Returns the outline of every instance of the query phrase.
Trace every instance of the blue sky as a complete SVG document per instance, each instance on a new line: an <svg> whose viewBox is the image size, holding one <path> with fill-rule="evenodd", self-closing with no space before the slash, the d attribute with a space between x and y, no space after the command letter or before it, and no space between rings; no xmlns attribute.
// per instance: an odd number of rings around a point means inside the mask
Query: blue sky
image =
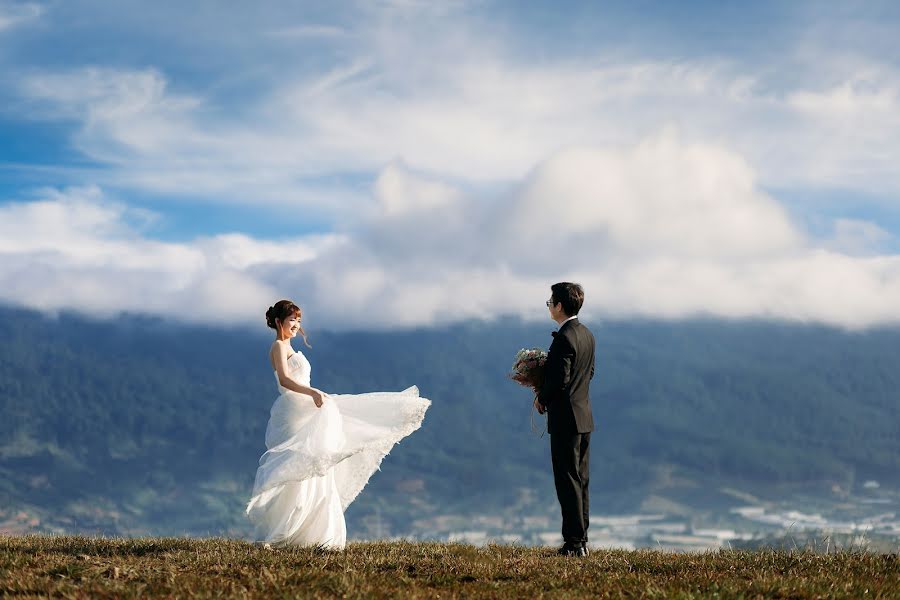
<svg viewBox="0 0 900 600"><path fill-rule="evenodd" d="M256 323L259 311L281 297L297 298L316 320L352 327L414 326L510 314L539 319L549 282L576 278L587 287L589 316L776 318L858 327L895 323L900 290L900 171L900 67L894 41L900 32L900 9L890 2L417 2L276 2L225 6L216 2L0 2L0 301L50 310L69 309L104 315L136 310L193 321L211 318L184 313L186 303L215 303L231 323Z"/></svg>

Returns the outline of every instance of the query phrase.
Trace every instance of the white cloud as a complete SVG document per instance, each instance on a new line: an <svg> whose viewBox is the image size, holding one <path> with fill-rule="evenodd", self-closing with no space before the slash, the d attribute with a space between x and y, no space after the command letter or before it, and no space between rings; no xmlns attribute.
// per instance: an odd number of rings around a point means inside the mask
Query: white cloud
<svg viewBox="0 0 900 600"><path fill-rule="evenodd" d="M815 241L793 224L777 202L759 190L751 167L734 153L713 145L685 144L669 131L628 149L616 151L585 148L565 151L539 165L510 195L490 203L459 199L429 213L427 222L381 223L372 229L390 231L368 246L345 248L328 277L341 279L340 265L363 261L384 274L382 289L367 289L371 307L382 307L377 316L365 315L366 323L378 317L380 324L445 321L510 313L544 319L542 305L550 282L566 279L581 281L588 293L587 314L677 318L704 315L732 318L757 317L808 320L854 328L899 320L892 308L900 298L900 256L853 256L828 247L833 241ZM864 231L867 236L877 235L877 227L837 221L837 231ZM406 174L416 187L421 176ZM341 318L352 322L359 317L349 313Z"/></svg>
<svg viewBox="0 0 900 600"><path fill-rule="evenodd" d="M832 250L849 255L870 256L879 254L890 243L896 240L895 236L875 223L853 219L840 218L835 220L833 225L834 235L828 246Z"/></svg>
<svg viewBox="0 0 900 600"><path fill-rule="evenodd" d="M622 152L601 151L589 149L567 151L543 163L530 177L512 220L514 232L536 229L547 223L555 223L566 236L581 235L604 240L606 244L632 256L664 254L668 256L718 257L732 259L792 251L802 242L779 204L756 189L753 171L741 157L714 146L697 144L683 145L671 131Z"/></svg>
<svg viewBox="0 0 900 600"><path fill-rule="evenodd" d="M137 167L157 164L164 153L182 148L178 158L185 159L183 144L194 127L190 120L190 112L200 104L200 99L168 92L166 78L155 70L127 71L89 67L66 73L33 75L22 81L23 92L31 98L44 104L34 109L39 114L81 122L81 128L74 140L79 149L92 158L114 165Z"/></svg>
<svg viewBox="0 0 900 600"><path fill-rule="evenodd" d="M311 167L319 149L294 138L294 134L272 122L257 131L254 124L236 125L233 118L221 124L204 116L211 109L203 98L172 91L166 78L155 69L131 70L88 67L68 72L30 75L21 81L21 91L32 100L32 117L73 120L81 125L72 142L89 158L108 165L108 169L90 171L92 181L110 187L218 202L300 208L314 215L354 214L359 197L352 189L325 176L333 173Z"/></svg>
<svg viewBox="0 0 900 600"><path fill-rule="evenodd" d="M524 59L516 51L518 41L490 33L457 8L451 18L406 4L368 13L357 22L341 23L345 36L312 24L284 27L300 35L329 33L317 67L304 70L283 65L256 89L242 91L239 104L213 87L196 88L157 69L81 68L55 73L30 73L19 86L26 100L43 102L43 115L73 119L80 125L73 141L84 154L109 166L94 182L107 186L221 202L294 204L331 214L356 214L355 191L340 178L375 173L397 158L417 170L472 183L492 185L519 180L535 166L563 147L632 145L664 127L676 126L685 139L728 145L747 159L761 184L768 187L839 187L892 198L900 194L900 173L893 164L900 153L900 75L895 68L866 58L845 59L826 77L822 67L836 57L816 55L816 76L776 81L774 73L803 71L813 59L784 57L780 64L746 65L720 58L657 60L618 57L608 50L560 58ZM290 46L292 36L286 34L275 54L308 53L304 46Z"/></svg>
<svg viewBox="0 0 900 600"><path fill-rule="evenodd" d="M15 3L3 1L0 4L0 31L12 28L22 23L39 18L43 13L43 9L41 5L29 2L23 3Z"/></svg>
<svg viewBox="0 0 900 600"><path fill-rule="evenodd" d="M582 147L559 152L506 191L489 196L474 195L397 163L385 168L374 187L370 210L344 233L275 242L231 234L176 243L151 240L142 224L145 218L107 200L98 189L57 191L41 201L0 207L0 288L4 301L46 309L72 308L107 315L122 311L143 311L183 319L258 324L262 310L280 297L291 297L303 304L313 325L343 328L427 325L510 314L545 319L543 304L551 282L568 279L581 282L587 291L586 317L639 316L674 318L702 315L730 318L761 317L822 322L852 328L897 322L900 297L900 256L877 253L886 233L871 223L838 220L834 238L817 240L797 227L774 199L759 190L752 167L738 155L719 146L685 142L669 130L619 150Z"/></svg>
<svg viewBox="0 0 900 600"><path fill-rule="evenodd" d="M317 25L307 24L280 28L270 31L269 35L277 37L306 39L307 38L335 38L345 36L347 33L343 28L330 25Z"/></svg>
<svg viewBox="0 0 900 600"><path fill-rule="evenodd" d="M375 183L375 195L379 203L383 216L389 219L404 216L415 215L421 217L423 213L444 209L460 200L461 196L457 190L445 183L410 177L407 172L399 163L390 165L383 170Z"/></svg>
<svg viewBox="0 0 900 600"><path fill-rule="evenodd" d="M815 115L820 115L826 119L870 117L876 118L897 118L898 97L896 88L891 85L883 85L879 78L855 77L827 90L816 92L803 90L792 93L788 99L789 103L800 111Z"/></svg>
<svg viewBox="0 0 900 600"><path fill-rule="evenodd" d="M45 200L7 204L0 208L0 296L6 302L52 311L68 308L108 316L124 311L160 314L190 321L214 321L218 317L247 321L257 305L270 301L277 288L252 272L261 266L273 271L272 281L278 282L277 273L314 259L320 249L340 244L339 236L315 236L279 242L261 241L237 234L200 238L184 243L156 241L141 230L147 216L107 200L97 188L48 192Z"/></svg>

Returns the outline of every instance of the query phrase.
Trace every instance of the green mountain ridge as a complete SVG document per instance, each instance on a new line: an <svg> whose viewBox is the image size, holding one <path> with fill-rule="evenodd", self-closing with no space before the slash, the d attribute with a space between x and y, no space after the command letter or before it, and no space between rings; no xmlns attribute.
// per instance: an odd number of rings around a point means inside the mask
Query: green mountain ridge
<svg viewBox="0 0 900 600"><path fill-rule="evenodd" d="M18 309L0 309L0 407L6 417L0 426L0 523L5 530L171 535L248 534L243 512L261 452L268 412L277 390L267 363L268 331L188 326L136 315L107 322L64 313L58 318ZM589 322L598 340L597 371L592 394L597 430L592 439L592 487L609 512L633 510L640 497L683 482L698 489L728 485L745 490L786 485L856 488L869 478L900 486L900 330L889 329L852 333L816 326L763 322ZM530 432L530 393L505 377L518 348L548 345L553 324L511 320L389 332L310 332L314 384L327 391L345 393L403 389L415 383L433 403L422 428L397 446L347 514L352 530L403 533L444 515L556 512L546 439Z"/></svg>

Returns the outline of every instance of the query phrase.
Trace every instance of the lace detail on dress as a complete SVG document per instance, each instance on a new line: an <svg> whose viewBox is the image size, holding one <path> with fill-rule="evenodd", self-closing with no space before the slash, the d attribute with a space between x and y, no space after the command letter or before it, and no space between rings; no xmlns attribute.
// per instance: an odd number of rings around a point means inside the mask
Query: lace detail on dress
<svg viewBox="0 0 900 600"><path fill-rule="evenodd" d="M427 410L430 405L430 401L419 397L419 389L414 386L399 394L409 396L409 400L400 403L399 420L391 429L388 435L379 440L375 440L359 448L360 460L348 460L340 466L345 472L343 485L339 487L342 507L345 511L366 485L374 472L380 469L380 465L384 457L388 455L393 446L402 439L420 428ZM361 458L365 456L368 460Z"/></svg>
<svg viewBox="0 0 900 600"><path fill-rule="evenodd" d="M333 467L341 467L339 486L342 507L346 509L364 488L372 474L378 470L383 459L396 443L420 428L431 401L419 397L418 388L414 386L398 393L369 393L355 396L341 395L331 396L328 400L336 403L338 407L349 398L382 407L389 403L394 410L393 423L389 429L380 431L369 439L357 440L345 440L341 448L328 452L319 447L308 449L308 432L304 430L273 447L261 458L253 493L256 496L276 486L293 481L301 481L312 477L323 476Z"/></svg>

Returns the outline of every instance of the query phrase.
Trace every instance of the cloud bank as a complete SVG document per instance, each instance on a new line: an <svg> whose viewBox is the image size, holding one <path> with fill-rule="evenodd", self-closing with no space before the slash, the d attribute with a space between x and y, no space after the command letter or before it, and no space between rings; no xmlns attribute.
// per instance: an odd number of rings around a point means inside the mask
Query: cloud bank
<svg viewBox="0 0 900 600"><path fill-rule="evenodd" d="M44 199L0 207L0 299L52 311L73 308L103 315L146 312L205 322L261 325L264 309L281 296L293 298L305 308L312 324L332 328L415 326L512 314L531 319L545 318L543 304L551 282L577 280L586 288L585 317L759 317L822 322L853 329L898 321L900 295L900 257L877 252L887 232L869 223L836 221L831 238L815 240L797 226L776 200L759 189L752 167L740 155L720 146L685 142L668 129L633 146L617 148L573 147L544 160L518 182L490 196L471 193L397 162L383 169L373 187L367 212L341 232L272 242L232 233L180 242L152 240L153 216L133 211L108 199L99 188L46 191Z"/></svg>

